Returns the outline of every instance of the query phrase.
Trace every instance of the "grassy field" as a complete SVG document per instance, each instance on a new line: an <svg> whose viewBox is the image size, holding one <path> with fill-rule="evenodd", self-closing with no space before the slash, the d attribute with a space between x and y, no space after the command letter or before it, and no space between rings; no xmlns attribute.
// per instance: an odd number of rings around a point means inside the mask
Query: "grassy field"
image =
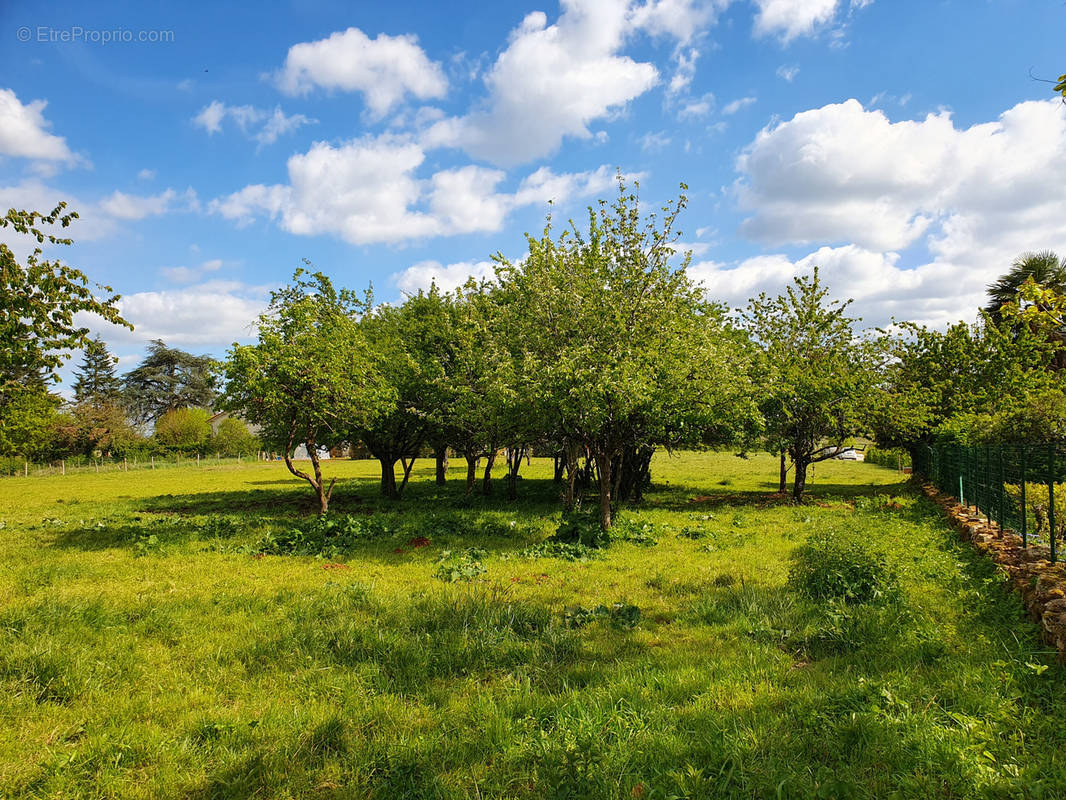
<svg viewBox="0 0 1066 800"><path fill-rule="evenodd" d="M520 499L464 498L458 464L446 488L435 487L424 461L403 503L391 505L376 498L376 462L340 462L326 467L341 478L332 507L336 526L315 539L310 491L276 464L2 479L0 492L0 797L703 798L1060 798L1066 796L1066 677L991 567L959 543L933 506L910 491L893 470L848 461L817 466L810 502L797 508L773 498L776 460L718 454L657 456L646 505L622 511L621 540L584 558L545 557L539 543L559 525L558 488L550 484L550 464L534 461L520 485ZM812 599L788 575L803 542L833 534L860 538L892 579L881 595L862 603ZM323 551L321 556L262 553Z"/></svg>

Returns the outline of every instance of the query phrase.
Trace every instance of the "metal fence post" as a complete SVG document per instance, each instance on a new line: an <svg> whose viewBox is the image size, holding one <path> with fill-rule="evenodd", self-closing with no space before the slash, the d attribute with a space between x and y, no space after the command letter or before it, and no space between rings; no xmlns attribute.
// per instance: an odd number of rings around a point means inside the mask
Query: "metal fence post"
<svg viewBox="0 0 1066 800"><path fill-rule="evenodd" d="M987 524L992 525L991 495L992 476L991 463L991 448L989 444L984 447L985 453L985 513Z"/></svg>
<svg viewBox="0 0 1066 800"><path fill-rule="evenodd" d="M964 477L965 467L965 462L964 451L962 447L958 446L957 460L958 464L959 482L959 502L962 507L966 508L965 495Z"/></svg>
<svg viewBox="0 0 1066 800"><path fill-rule="evenodd" d="M1047 482L1049 498L1048 501L1048 513L1050 544L1050 553L1051 563L1055 563L1057 559L1056 526L1055 513L1055 445L1048 445L1048 467Z"/></svg>
<svg viewBox="0 0 1066 800"><path fill-rule="evenodd" d="M1027 455L1028 449L1024 445L1021 449L1021 532L1023 547L1027 547L1027 489L1026 485L1027 481Z"/></svg>
<svg viewBox="0 0 1066 800"><path fill-rule="evenodd" d="M969 446L964 446L967 478L966 483L971 499L970 506L977 507L978 495L974 467L974 454Z"/></svg>
<svg viewBox="0 0 1066 800"><path fill-rule="evenodd" d="M997 445L999 472L997 486L996 504L998 523L1000 530L1004 530L1005 520L1005 503L1003 502L1005 494L1004 483L1004 466L1003 445Z"/></svg>

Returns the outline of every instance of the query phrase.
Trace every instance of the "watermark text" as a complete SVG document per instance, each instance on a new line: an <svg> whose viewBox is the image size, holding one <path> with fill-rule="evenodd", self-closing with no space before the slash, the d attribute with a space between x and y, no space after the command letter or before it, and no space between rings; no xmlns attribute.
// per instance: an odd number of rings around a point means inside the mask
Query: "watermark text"
<svg viewBox="0 0 1066 800"><path fill-rule="evenodd" d="M138 30L122 28L89 28L75 25L67 27L39 26L21 26L16 31L16 39L21 42L44 43L83 43L94 44L171 43L175 41L174 30Z"/></svg>

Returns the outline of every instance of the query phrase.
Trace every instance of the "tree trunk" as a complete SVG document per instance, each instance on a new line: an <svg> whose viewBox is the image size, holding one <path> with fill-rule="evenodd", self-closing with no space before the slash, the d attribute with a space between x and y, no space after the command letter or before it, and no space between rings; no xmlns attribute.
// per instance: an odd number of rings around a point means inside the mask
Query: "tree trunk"
<svg viewBox="0 0 1066 800"><path fill-rule="evenodd" d="M437 485L446 485L447 480L446 475L449 466L446 446L434 448L434 453L436 466L435 481Z"/></svg>
<svg viewBox="0 0 1066 800"><path fill-rule="evenodd" d="M621 489L622 477L623 479L626 459L624 450L618 456L612 459L611 469L612 483L612 498L616 505L622 501L623 497Z"/></svg>
<svg viewBox="0 0 1066 800"><path fill-rule="evenodd" d="M508 499L513 500L517 500L517 484L521 462L526 451L525 447L520 446L515 448L510 448L506 451L508 468Z"/></svg>
<svg viewBox="0 0 1066 800"><path fill-rule="evenodd" d="M562 453L558 453L553 456L553 483L559 484L563 482L563 478L566 471L567 458L565 451Z"/></svg>
<svg viewBox="0 0 1066 800"><path fill-rule="evenodd" d="M381 468L381 480L380 489L381 495L390 499L398 499L398 493L395 476L395 460L390 456L378 457Z"/></svg>
<svg viewBox="0 0 1066 800"><path fill-rule="evenodd" d="M291 474L307 481L316 493L320 508L320 514L327 514L329 502L336 478L331 479L328 487L324 487L320 465L314 442L310 441L305 443L313 468L313 477L295 467L290 455L292 448L292 437L290 436L289 445L285 452L284 461Z"/></svg>
<svg viewBox="0 0 1066 800"><path fill-rule="evenodd" d="M480 459L476 456L464 454L464 457L467 463L467 469L466 488L465 493L468 495L472 493L476 482L477 469L478 463Z"/></svg>
<svg viewBox="0 0 1066 800"><path fill-rule="evenodd" d="M642 500L644 488L650 485L650 465L655 452L655 447L646 446L642 447L626 447L620 456L615 458L612 468L615 482L613 500L616 509L620 503L638 502Z"/></svg>
<svg viewBox="0 0 1066 800"><path fill-rule="evenodd" d="M786 455L785 451L781 451L780 456L780 462L779 483L778 494L784 494L787 490L787 478Z"/></svg>
<svg viewBox="0 0 1066 800"><path fill-rule="evenodd" d="M595 458L599 478L600 518L600 525L602 530L607 531L612 523L611 496L612 483L611 456L602 452L597 452Z"/></svg>
<svg viewBox="0 0 1066 800"><path fill-rule="evenodd" d="M794 467L795 472L793 486L793 501L797 503L801 502L805 491L808 465L807 461L799 460L794 460Z"/></svg>
<svg viewBox="0 0 1066 800"><path fill-rule="evenodd" d="M498 451L493 450L488 454L484 471L482 487L482 493L485 497L491 495L493 490L491 480L491 474Z"/></svg>
<svg viewBox="0 0 1066 800"><path fill-rule="evenodd" d="M401 498L409 482L410 476L417 456L412 456L409 461L404 457L400 458L403 472L403 477L402 482L397 491L397 499Z"/></svg>
<svg viewBox="0 0 1066 800"><path fill-rule="evenodd" d="M315 478L314 484L320 505L320 514L326 514L328 511L328 507L335 479L331 481L328 488L324 487L320 463L316 447L313 442L307 442L305 446L307 447L309 457L311 461Z"/></svg>
<svg viewBox="0 0 1066 800"><path fill-rule="evenodd" d="M566 477L566 485L564 493L564 507L568 510L573 510L577 504L576 491L576 483L578 475L578 450L577 445L567 444L565 449Z"/></svg>

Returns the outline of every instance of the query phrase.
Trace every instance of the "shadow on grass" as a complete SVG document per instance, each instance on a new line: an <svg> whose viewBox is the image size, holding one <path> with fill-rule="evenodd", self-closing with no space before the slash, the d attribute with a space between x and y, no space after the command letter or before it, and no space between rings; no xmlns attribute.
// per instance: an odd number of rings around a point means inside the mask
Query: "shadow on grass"
<svg viewBox="0 0 1066 800"><path fill-rule="evenodd" d="M157 514L177 514L182 516L263 512L273 518L284 516L299 517L310 515L317 511L317 502L308 488L296 485L285 489L258 489L234 491L223 491L176 495L170 494L144 498L138 502L139 510ZM337 506L358 503L360 498L338 493Z"/></svg>
<svg viewBox="0 0 1066 800"><path fill-rule="evenodd" d="M401 513L424 510L475 509L480 510L550 512L558 510L561 487L549 480L520 480L517 500L508 500L503 480L495 481L492 494L465 493L465 481L452 479L444 487L427 480L408 485L403 498L396 500L382 497L377 478L346 478L336 484L330 503L330 513ZM155 513L174 513L186 515L213 514L263 510L296 515L317 513L317 499L305 481L293 480L252 481L250 485L278 487L157 496L139 500L139 509Z"/></svg>
<svg viewBox="0 0 1066 800"><path fill-rule="evenodd" d="M765 482L760 484L763 490L737 490L731 487L711 487L686 484L653 485L647 492L644 505L631 506L638 509L642 507L674 511L689 511L707 507L726 506L750 506L759 508L793 504L791 492L777 493L777 483ZM810 486L803 500L803 504L816 504L820 502L848 502L860 498L907 494L913 490L907 480L889 484L837 484L823 483Z"/></svg>
<svg viewBox="0 0 1066 800"><path fill-rule="evenodd" d="M137 556L179 557L194 552L212 551L253 557L286 558L323 557L331 561L363 560L394 566L435 561L443 550L461 550L476 546L491 557L513 554L539 541L553 529L554 523L540 521L507 505L502 511L490 503L456 509L444 504L434 505L422 504L376 511L360 503L336 503L327 521L337 526L320 532L317 515L300 498L280 497L250 512L229 502L228 492L219 497L200 497L201 503L172 503L166 498L155 498L146 512L106 523L62 525L46 528L51 547L89 551L124 549Z"/></svg>
<svg viewBox="0 0 1066 800"><path fill-rule="evenodd" d="M407 539L427 536L435 547L464 547L479 545L494 554L513 551L545 536L561 511L560 485L549 479L524 479L519 482L517 500L507 499L504 481L496 481L492 495L465 494L465 480L453 479L443 486L428 480L412 483L401 501L381 497L376 478L347 479L337 486L330 504L330 517L346 515L374 519L394 531L392 536L368 539L345 549L343 554L375 558L391 564L404 561ZM200 529L205 518L222 517L235 520L247 534L241 541L247 551L263 533L309 524L317 515L317 502L311 489L297 479L254 482L254 489L159 495L136 500L137 515L104 526L62 527L53 531L53 546L94 550L118 547L138 548L145 555L195 539L212 539L215 535ZM730 487L709 488L688 484L666 484L649 487L644 503L623 505L622 512L638 512L642 510L693 511L724 506L765 508L791 504L791 496L759 491L738 491ZM807 503L849 503L908 491L906 482L871 486L821 484L812 489ZM596 499L589 494L584 499L585 508L594 508Z"/></svg>

